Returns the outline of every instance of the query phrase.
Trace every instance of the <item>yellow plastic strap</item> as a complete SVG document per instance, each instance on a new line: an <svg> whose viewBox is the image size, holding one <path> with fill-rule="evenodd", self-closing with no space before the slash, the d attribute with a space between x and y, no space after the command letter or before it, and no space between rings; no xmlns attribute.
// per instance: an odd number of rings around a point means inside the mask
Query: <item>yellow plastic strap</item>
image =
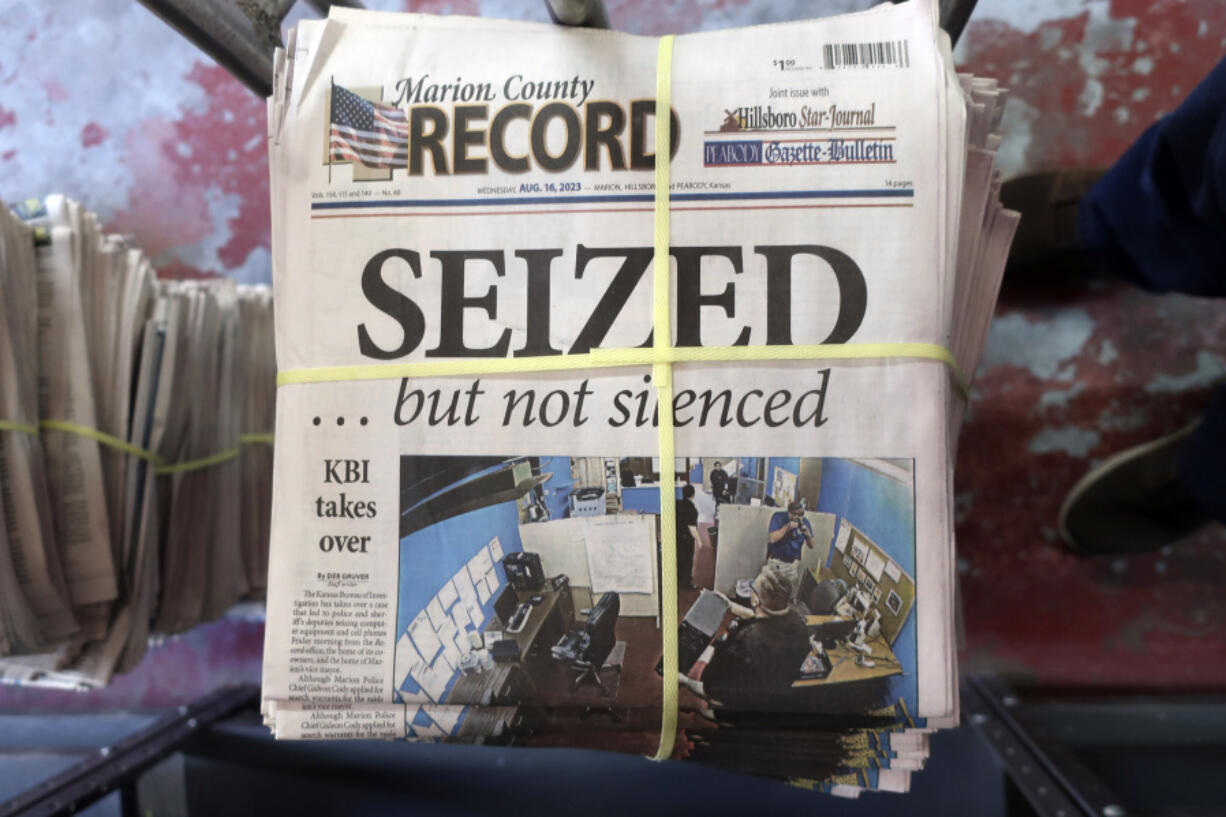
<svg viewBox="0 0 1226 817"><path fill-rule="evenodd" d="M236 458L242 452L239 446L206 457L180 463L166 464L157 454L99 430L71 422L59 420L41 420L40 425L43 429L70 433L85 437L153 464L155 474L174 474L192 471L223 463Z"/></svg>
<svg viewBox="0 0 1226 817"><path fill-rule="evenodd" d="M241 452L241 447L236 447L199 459L178 463L157 466L154 470L159 475L184 473L224 463L237 458Z"/></svg>
<svg viewBox="0 0 1226 817"><path fill-rule="evenodd" d="M20 433L36 436L39 434L38 426L19 422L0 419L0 431L6 431Z"/></svg>
<svg viewBox="0 0 1226 817"><path fill-rule="evenodd" d="M667 408L659 413L658 438L660 469L659 487L661 547L660 571L663 653L662 714L659 745L653 761L667 760L672 755L678 719L679 687L677 569L675 512L675 463L671 358L670 226L669 205L671 142L671 72L674 36L668 35L661 38L658 45L655 132L653 351L659 356L653 366L653 378L660 404Z"/></svg>
<svg viewBox="0 0 1226 817"><path fill-rule="evenodd" d="M584 354L514 358L484 358L325 367L283 370L277 374L277 386L294 384L494 374L527 374L541 372L649 365L664 363L811 360L875 360L882 361L907 359L940 361L949 367L959 394L965 398L968 393L967 382L951 353L943 345L914 342L886 342L787 346L745 346L596 349Z"/></svg>
<svg viewBox="0 0 1226 817"><path fill-rule="evenodd" d="M44 429L70 433L92 439L107 446L147 461L157 464L161 464L161 458L153 452L147 450L107 433L75 423L60 420L46 419L40 422L40 426Z"/></svg>
<svg viewBox="0 0 1226 817"><path fill-rule="evenodd" d="M274 441L274 433L244 433L239 435L239 440L242 445L265 444L272 445Z"/></svg>

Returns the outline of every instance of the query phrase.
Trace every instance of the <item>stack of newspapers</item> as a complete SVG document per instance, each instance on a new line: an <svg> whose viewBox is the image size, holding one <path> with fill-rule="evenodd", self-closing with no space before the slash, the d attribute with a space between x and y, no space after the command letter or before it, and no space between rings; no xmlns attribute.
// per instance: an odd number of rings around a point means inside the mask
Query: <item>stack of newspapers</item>
<svg viewBox="0 0 1226 817"><path fill-rule="evenodd" d="M956 74L932 1L916 0L847 16L662 39L493 20L332 10L327 20L300 22L277 57L269 109L278 392L262 712L278 738L372 738L593 748L685 759L850 795L865 789L902 791L926 759L930 732L958 723L952 467L970 376L977 366L1017 216L1000 208L995 154L1004 92L994 81Z"/></svg>
<svg viewBox="0 0 1226 817"><path fill-rule="evenodd" d="M0 682L86 689L108 683L113 673L131 668L144 655L151 631L171 634L221 614L242 596L264 592L267 562L274 377L271 291L222 281L158 281L146 255L122 236L102 233L95 215L62 195L0 209L0 490Z"/></svg>

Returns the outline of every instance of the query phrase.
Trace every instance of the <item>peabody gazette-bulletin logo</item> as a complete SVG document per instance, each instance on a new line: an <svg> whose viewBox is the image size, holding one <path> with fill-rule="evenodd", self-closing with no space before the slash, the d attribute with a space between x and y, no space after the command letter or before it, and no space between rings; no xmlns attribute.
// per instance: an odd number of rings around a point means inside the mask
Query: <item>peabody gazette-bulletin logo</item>
<svg viewBox="0 0 1226 817"><path fill-rule="evenodd" d="M891 135L836 135L816 136L817 133L833 134L838 131L875 132L894 132L894 127L877 125L876 104L872 103L867 109L845 110L835 105L817 110L806 107L799 112L777 110L770 106L747 106L725 111L725 119L717 131L707 131L709 138L703 142L703 162L705 167L757 166L766 165L869 164L895 163L896 138ZM770 134L776 138L726 138Z"/></svg>

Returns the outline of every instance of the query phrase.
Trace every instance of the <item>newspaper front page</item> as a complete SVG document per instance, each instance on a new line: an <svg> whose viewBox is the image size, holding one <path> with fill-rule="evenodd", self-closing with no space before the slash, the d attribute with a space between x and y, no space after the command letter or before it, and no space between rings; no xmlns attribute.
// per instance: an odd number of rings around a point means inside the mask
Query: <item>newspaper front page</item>
<svg viewBox="0 0 1226 817"><path fill-rule="evenodd" d="M278 89L270 104L278 390L264 686L265 716L278 736L477 740L519 729L546 746L593 705L617 708L628 720L573 728L604 735L589 746L654 751L662 697L660 608L664 584L680 586L680 616L702 637L749 613L732 637L691 644L682 625L682 713L753 709L854 714L921 727L925 718L956 718L952 598L951 453L960 405L950 367L937 360L895 357L892 346L862 359L720 360L720 349L914 343L950 347L967 127L965 104L926 1L824 20L676 37L671 68L671 145L655 145L657 38L472 19L332 11L329 20L301 23L277 63ZM714 359L672 366L676 463L658 460L659 398L651 365L532 372L533 361L601 350L641 350L653 346L653 167L658 150L670 151L672 346L711 349ZM669 468L677 477L679 576L660 576L658 479ZM490 358L522 363L524 372L389 376L384 364L480 362ZM771 608L779 576L791 598ZM704 604L721 621L704 631ZM585 653L599 682L581 677ZM815 597L836 592L820 613Z"/></svg>

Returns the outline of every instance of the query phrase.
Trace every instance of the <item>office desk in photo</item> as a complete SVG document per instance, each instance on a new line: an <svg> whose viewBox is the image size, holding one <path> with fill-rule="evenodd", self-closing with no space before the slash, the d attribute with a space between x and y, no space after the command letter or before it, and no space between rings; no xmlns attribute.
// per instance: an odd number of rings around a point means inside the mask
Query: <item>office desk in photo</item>
<svg viewBox="0 0 1226 817"><path fill-rule="evenodd" d="M831 662L831 669L826 678L798 680L791 684L793 688L819 687L834 684L873 680L902 674L901 664L882 635L879 634L865 642L873 649L870 658L876 665L872 667L865 667L856 663L857 652L842 643L825 651ZM813 626L843 620L836 616L824 615L805 616L806 625Z"/></svg>
<svg viewBox="0 0 1226 817"><path fill-rule="evenodd" d="M499 745L506 745L512 742L505 734L515 723L518 718L518 708L514 706L489 706L477 708L469 708L455 737L472 740L476 744L492 743Z"/></svg>
<svg viewBox="0 0 1226 817"><path fill-rule="evenodd" d="M542 601L533 607L526 623L519 633L506 632L504 623L492 618L484 628L484 632L496 631L502 633L502 640L513 640L519 645L520 661L526 663L538 658L547 659L549 649L574 624L575 618L573 601L569 584L560 590L543 589L538 591L516 591L517 604L527 603L535 595L542 596Z"/></svg>
<svg viewBox="0 0 1226 817"><path fill-rule="evenodd" d="M537 702L539 698L532 677L518 663L502 663L478 673L461 674L447 697L447 702L455 701L463 705L491 706L528 704Z"/></svg>

